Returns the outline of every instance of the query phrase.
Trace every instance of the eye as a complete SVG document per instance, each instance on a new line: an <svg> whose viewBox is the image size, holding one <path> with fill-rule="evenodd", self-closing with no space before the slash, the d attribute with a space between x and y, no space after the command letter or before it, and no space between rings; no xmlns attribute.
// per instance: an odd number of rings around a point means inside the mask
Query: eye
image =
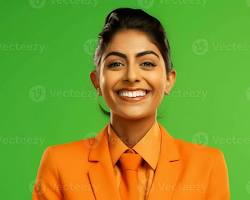
<svg viewBox="0 0 250 200"><path fill-rule="evenodd" d="M108 67L113 68L122 66L124 65L120 62L114 62L109 64L108 63Z"/></svg>
<svg viewBox="0 0 250 200"><path fill-rule="evenodd" d="M145 67L155 67L156 65L150 62L143 62L141 65Z"/></svg>

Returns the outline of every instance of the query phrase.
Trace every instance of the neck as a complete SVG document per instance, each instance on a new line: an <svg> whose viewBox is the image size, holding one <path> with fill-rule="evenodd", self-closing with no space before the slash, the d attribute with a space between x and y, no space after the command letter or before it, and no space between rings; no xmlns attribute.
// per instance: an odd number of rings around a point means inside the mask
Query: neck
<svg viewBox="0 0 250 200"><path fill-rule="evenodd" d="M119 116L111 113L110 124L111 122L112 127L122 141L130 148L131 148L140 141L149 130L155 122L156 120L156 113L153 115L144 118L136 119L126 119Z"/></svg>

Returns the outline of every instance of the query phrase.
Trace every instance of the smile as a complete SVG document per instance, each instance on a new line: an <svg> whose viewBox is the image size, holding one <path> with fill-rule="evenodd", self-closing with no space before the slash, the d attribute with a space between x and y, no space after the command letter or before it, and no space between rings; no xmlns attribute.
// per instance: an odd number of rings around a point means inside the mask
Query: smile
<svg viewBox="0 0 250 200"><path fill-rule="evenodd" d="M132 90L134 91L128 90L120 90L116 92L121 99L127 101L133 101L131 102L139 101L146 98L148 96L149 90L145 90L139 89L141 90Z"/></svg>
<svg viewBox="0 0 250 200"><path fill-rule="evenodd" d="M140 96L145 96L146 95L146 91L144 90L130 91L126 91L122 90L118 92L118 95L121 96L132 97L132 98Z"/></svg>

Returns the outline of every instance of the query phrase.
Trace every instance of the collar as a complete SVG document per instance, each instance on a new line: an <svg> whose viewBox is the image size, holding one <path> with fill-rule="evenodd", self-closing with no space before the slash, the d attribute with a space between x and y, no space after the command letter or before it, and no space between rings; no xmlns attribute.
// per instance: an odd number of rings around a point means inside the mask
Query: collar
<svg viewBox="0 0 250 200"><path fill-rule="evenodd" d="M138 153L155 171L159 157L160 153L161 139L161 133L158 122L156 121L155 121L151 128L150 128L144 136L132 149ZM128 149L130 149L119 137L112 126L110 122L108 125L108 136L109 148L112 162L113 166L114 166L119 159L122 154L123 153Z"/></svg>

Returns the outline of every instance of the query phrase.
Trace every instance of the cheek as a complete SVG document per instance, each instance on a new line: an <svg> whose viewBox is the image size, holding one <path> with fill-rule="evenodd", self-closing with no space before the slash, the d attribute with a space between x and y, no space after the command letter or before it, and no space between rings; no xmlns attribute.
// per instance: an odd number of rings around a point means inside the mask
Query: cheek
<svg viewBox="0 0 250 200"><path fill-rule="evenodd" d="M164 72L163 70L159 70L159 71L153 73L152 72L148 78L149 82L151 83L155 90L159 90L157 91L163 90L166 82L166 75L165 77Z"/></svg>
<svg viewBox="0 0 250 200"><path fill-rule="evenodd" d="M164 92L166 80L166 76L164 76L163 72L159 72L161 73L152 73L150 77L149 81L154 90L154 96L156 100L156 101L160 101L163 97L164 96Z"/></svg>
<svg viewBox="0 0 250 200"><path fill-rule="evenodd" d="M114 90L115 85L119 80L119 75L117 73L111 72L106 71L105 73L105 70L102 74L100 81L100 86L103 93L103 96L107 99L109 99L112 94L112 93Z"/></svg>
<svg viewBox="0 0 250 200"><path fill-rule="evenodd" d="M104 69L101 73L100 78L100 86L102 90L106 90L109 86L111 83L109 83L113 80L109 78L111 78L111 77L109 73L105 70Z"/></svg>

